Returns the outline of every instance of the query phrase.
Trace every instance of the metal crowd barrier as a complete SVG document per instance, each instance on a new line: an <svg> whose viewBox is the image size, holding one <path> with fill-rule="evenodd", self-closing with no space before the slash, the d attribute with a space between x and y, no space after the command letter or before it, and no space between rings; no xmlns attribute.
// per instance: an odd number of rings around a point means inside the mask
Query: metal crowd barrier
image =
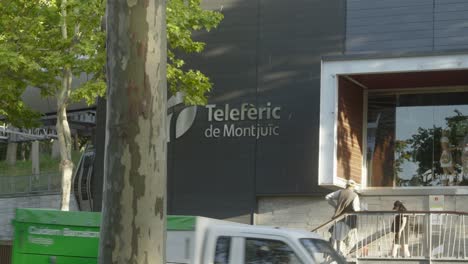
<svg viewBox="0 0 468 264"><path fill-rule="evenodd" d="M0 176L0 196L7 196L23 195L41 193L61 192L61 176L59 172L54 172L52 173L45 173L33 175L19 176Z"/></svg>
<svg viewBox="0 0 468 264"><path fill-rule="evenodd" d="M330 221L314 230L332 243L335 249L342 253L348 259L396 259L419 260L427 262L435 261L468 262L468 213L442 211L438 212L430 211L410 211L400 214L393 211L366 211L357 213L345 215ZM400 235L396 238L398 223L402 224L403 218L407 224Z"/></svg>

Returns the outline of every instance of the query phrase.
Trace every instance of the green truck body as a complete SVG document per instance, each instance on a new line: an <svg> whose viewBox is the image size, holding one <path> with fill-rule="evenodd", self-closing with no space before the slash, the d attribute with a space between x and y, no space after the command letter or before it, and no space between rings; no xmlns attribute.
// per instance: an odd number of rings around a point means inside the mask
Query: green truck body
<svg viewBox="0 0 468 264"><path fill-rule="evenodd" d="M13 220L14 230L13 257L13 264L58 264L62 263L85 264L93 264L97 263L97 259L99 244L99 229L101 217L99 213L85 212L65 212L54 210L28 209L17 209L15 219Z"/></svg>
<svg viewBox="0 0 468 264"><path fill-rule="evenodd" d="M13 258L13 264L96 264L98 255L101 214L93 212L68 212L55 210L31 209L16 209L16 216L13 221L14 229ZM193 230L195 226L196 218L188 216L168 216L168 230Z"/></svg>

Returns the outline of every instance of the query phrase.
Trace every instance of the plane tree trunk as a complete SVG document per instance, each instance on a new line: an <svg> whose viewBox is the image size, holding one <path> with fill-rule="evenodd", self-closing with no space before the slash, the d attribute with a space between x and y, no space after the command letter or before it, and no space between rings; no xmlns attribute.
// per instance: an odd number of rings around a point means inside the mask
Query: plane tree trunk
<svg viewBox="0 0 468 264"><path fill-rule="evenodd" d="M105 179L104 186L103 217L101 227L99 263L131 263L160 264L165 263L166 187L166 149L167 145L166 132L166 55L165 0L108 0L107 5L107 78L108 90L105 157L104 170Z"/></svg>

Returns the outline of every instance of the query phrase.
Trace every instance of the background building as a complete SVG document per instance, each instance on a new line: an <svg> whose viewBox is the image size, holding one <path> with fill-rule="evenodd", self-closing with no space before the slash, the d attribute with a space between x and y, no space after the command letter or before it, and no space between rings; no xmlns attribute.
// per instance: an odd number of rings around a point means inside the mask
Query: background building
<svg viewBox="0 0 468 264"><path fill-rule="evenodd" d="M462 202L468 192L466 174L466 145L468 106L468 2L457 0L422 0L408 1L366 0L216 1L206 0L203 4L208 8L223 11L225 18L216 31L196 35L199 39L207 42L206 52L189 58L189 64L202 70L212 79L214 86L207 106L180 110L171 115L171 141L169 147L169 212L175 214L194 214L254 223L311 228L329 219L332 211L322 197L331 190L342 187L346 179L353 179L360 184L360 192L369 210L391 209L394 200L401 199L413 210L429 210L430 195L441 195L447 210L467 210L467 204ZM451 158L441 162L444 148Z"/></svg>
<svg viewBox="0 0 468 264"><path fill-rule="evenodd" d="M468 2L460 0L292 0L288 1L272 0L204 0L203 4L206 8L223 11L225 18L218 28L208 33L197 33L196 38L207 43L205 52L188 57L188 64L205 72L215 85L207 106L185 107L180 96L168 98L168 122L170 138L168 158L168 175L169 213L199 215L245 222L307 228L313 228L331 218L332 208L323 200L326 193L344 186L345 180L352 179L359 183L360 192L369 210L391 209L394 200L402 199L410 210L429 210L431 199L443 200L444 210L468 211L468 204L462 202L468 194L468 120ZM95 177L87 180L93 203L92 210L100 210L102 184L103 144L96 144ZM105 103L97 104L97 142L104 142L104 120Z"/></svg>

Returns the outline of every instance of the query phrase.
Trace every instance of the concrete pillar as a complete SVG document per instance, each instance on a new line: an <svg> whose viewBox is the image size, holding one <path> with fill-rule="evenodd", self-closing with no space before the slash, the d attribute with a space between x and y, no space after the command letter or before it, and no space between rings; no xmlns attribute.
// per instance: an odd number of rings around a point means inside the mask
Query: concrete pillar
<svg viewBox="0 0 468 264"><path fill-rule="evenodd" d="M11 165L15 165L16 163L17 152L17 148L18 144L13 142L9 142L7 146L7 153L6 158L7 164Z"/></svg>
<svg viewBox="0 0 468 264"><path fill-rule="evenodd" d="M33 141L32 143L30 157L31 157L32 167L32 174L39 174L40 172L39 146L39 141Z"/></svg>
<svg viewBox="0 0 468 264"><path fill-rule="evenodd" d="M60 156L59 141L56 139L54 139L52 143L52 150L51 157L54 159L58 159Z"/></svg>

